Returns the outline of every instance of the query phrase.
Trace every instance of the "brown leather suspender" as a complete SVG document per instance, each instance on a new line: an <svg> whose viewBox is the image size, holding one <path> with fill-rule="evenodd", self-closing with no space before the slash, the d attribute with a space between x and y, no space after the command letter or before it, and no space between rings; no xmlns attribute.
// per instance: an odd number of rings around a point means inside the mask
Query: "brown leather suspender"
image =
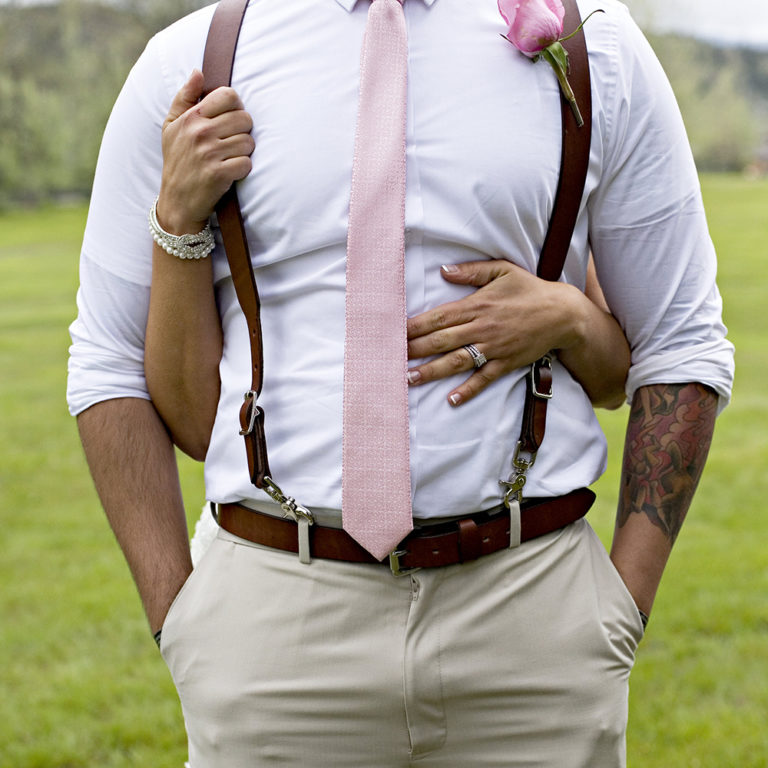
<svg viewBox="0 0 768 768"><path fill-rule="evenodd" d="M263 384L263 352L259 297L235 185L221 199L216 208L217 219L230 268L237 297L247 321L251 354L251 388L246 394L240 413L241 433L244 437L251 481L257 488L264 488L269 478L269 470L263 410L257 403ZM204 53L203 70L206 93L231 84L236 47L248 0L220 0L211 23Z"/></svg>
<svg viewBox="0 0 768 768"><path fill-rule="evenodd" d="M561 167L552 216L539 259L537 275L543 279L557 281L561 275L578 216L589 164L592 121L591 83L587 49L582 28L571 38L563 42L569 56L569 80L582 115L584 123L580 128L567 100L561 95L562 138ZM506 487L505 504L513 498L521 500L527 472L534 463L545 434L547 404L552 395L552 378L551 357L545 356L532 364L526 380L526 395L520 435L513 460L513 473L509 482L501 482ZM564 0L564 30L577 29L581 20L576 0Z"/></svg>
<svg viewBox="0 0 768 768"><path fill-rule="evenodd" d="M559 279L567 255L580 206L588 167L591 138L591 90L587 50L583 29L563 44L569 55L569 78L585 123L579 129L568 101L561 99L562 129L561 169L552 217L539 260L537 275L544 279L555 281ZM269 476L263 409L256 404L263 385L263 364L260 304L236 190L234 185L217 205L216 212L237 296L247 320L251 347L252 381L240 413L241 431L245 438L251 481L274 497L274 490L280 491ZM550 358L546 357L533 363L527 381L527 391L520 439L515 453L513 478L501 484L506 487L505 501L521 500L526 471L532 466L544 436L547 404L552 395L552 371ZM213 17L206 44L203 66L206 93L219 87L230 85L236 47L248 0L220 0ZM575 29L581 22L576 0L564 0L565 12L564 29Z"/></svg>

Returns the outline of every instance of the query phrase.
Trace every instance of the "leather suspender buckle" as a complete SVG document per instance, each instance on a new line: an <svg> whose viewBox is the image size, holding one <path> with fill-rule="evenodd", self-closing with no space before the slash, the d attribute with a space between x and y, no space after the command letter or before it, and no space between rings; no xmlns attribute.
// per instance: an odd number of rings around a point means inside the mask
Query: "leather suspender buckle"
<svg viewBox="0 0 768 768"><path fill-rule="evenodd" d="M255 428L256 422L259 417L263 417L263 409L256 404L257 393L253 390L249 390L244 396L245 409L247 407L247 419L242 421L242 427L239 433L242 437L252 434Z"/></svg>
<svg viewBox="0 0 768 768"><path fill-rule="evenodd" d="M549 353L532 364L530 369L531 385L531 393L535 398L548 400L552 398L552 359Z"/></svg>

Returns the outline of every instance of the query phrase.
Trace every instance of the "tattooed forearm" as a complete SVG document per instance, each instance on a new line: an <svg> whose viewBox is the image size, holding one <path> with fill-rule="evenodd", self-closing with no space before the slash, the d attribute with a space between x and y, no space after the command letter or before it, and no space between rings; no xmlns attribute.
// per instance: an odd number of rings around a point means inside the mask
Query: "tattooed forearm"
<svg viewBox="0 0 768 768"><path fill-rule="evenodd" d="M633 513L643 513L665 533L671 545L678 535L700 477L709 450L716 412L717 396L708 388L699 383L668 385L653 385L641 388L635 394L629 419L623 464L621 489L617 523L622 528Z"/></svg>

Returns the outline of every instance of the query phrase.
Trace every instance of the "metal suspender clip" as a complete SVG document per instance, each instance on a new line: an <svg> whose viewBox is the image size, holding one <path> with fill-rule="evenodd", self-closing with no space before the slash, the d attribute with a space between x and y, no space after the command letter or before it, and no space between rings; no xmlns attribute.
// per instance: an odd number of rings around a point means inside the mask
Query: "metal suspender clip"
<svg viewBox="0 0 768 768"><path fill-rule="evenodd" d="M512 462L513 466L513 471L508 481L499 480L499 484L506 488L504 496L504 503L508 508L512 500L516 500L521 503L523 498L522 491L526 483L526 476L527 472L535 463L537 452L528 453L528 459L520 455L522 451L522 443L518 441Z"/></svg>
<svg viewBox="0 0 768 768"><path fill-rule="evenodd" d="M284 494L282 490L268 475L264 479L263 489L271 498L279 504L285 517L295 521L298 526L298 549L299 561L303 564L310 564L310 550L309 527L314 524L314 517L310 510L297 503L295 499Z"/></svg>
<svg viewBox="0 0 768 768"><path fill-rule="evenodd" d="M280 487L269 477L265 477L263 490L275 501L279 504L285 516L297 522L302 518L306 520L310 525L314 523L314 518L310 510L300 504L292 497L285 495Z"/></svg>

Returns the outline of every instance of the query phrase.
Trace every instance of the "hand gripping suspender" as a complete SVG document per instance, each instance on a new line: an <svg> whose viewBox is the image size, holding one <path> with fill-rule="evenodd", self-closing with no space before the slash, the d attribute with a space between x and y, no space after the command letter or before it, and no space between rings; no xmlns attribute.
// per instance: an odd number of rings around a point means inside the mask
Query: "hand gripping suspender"
<svg viewBox="0 0 768 768"><path fill-rule="evenodd" d="M234 185L222 198L215 209L238 300L247 320L250 341L252 380L240 413L241 432L245 440L251 482L271 496L289 517L312 523L311 513L282 491L270 476L264 427L264 410L256 403L263 384L263 361L259 298L236 190ZM542 279L557 281L562 272L580 207L588 167L591 138L591 87L587 52L583 28L563 44L569 55L569 78L585 123L580 129L567 101L561 97L562 134L561 168L552 216L539 261L537 273ZM507 506L521 503L527 472L534 463L545 434L547 404L552 395L552 377L551 356L547 355L532 364L527 378L525 403L520 437L516 446L511 477L508 481L499 481L505 489L504 501ZM213 17L206 44L203 66L206 94L219 87L230 85L237 41L249 0L220 0ZM575 29L581 22L576 0L564 0L565 11L564 26L566 30Z"/></svg>

